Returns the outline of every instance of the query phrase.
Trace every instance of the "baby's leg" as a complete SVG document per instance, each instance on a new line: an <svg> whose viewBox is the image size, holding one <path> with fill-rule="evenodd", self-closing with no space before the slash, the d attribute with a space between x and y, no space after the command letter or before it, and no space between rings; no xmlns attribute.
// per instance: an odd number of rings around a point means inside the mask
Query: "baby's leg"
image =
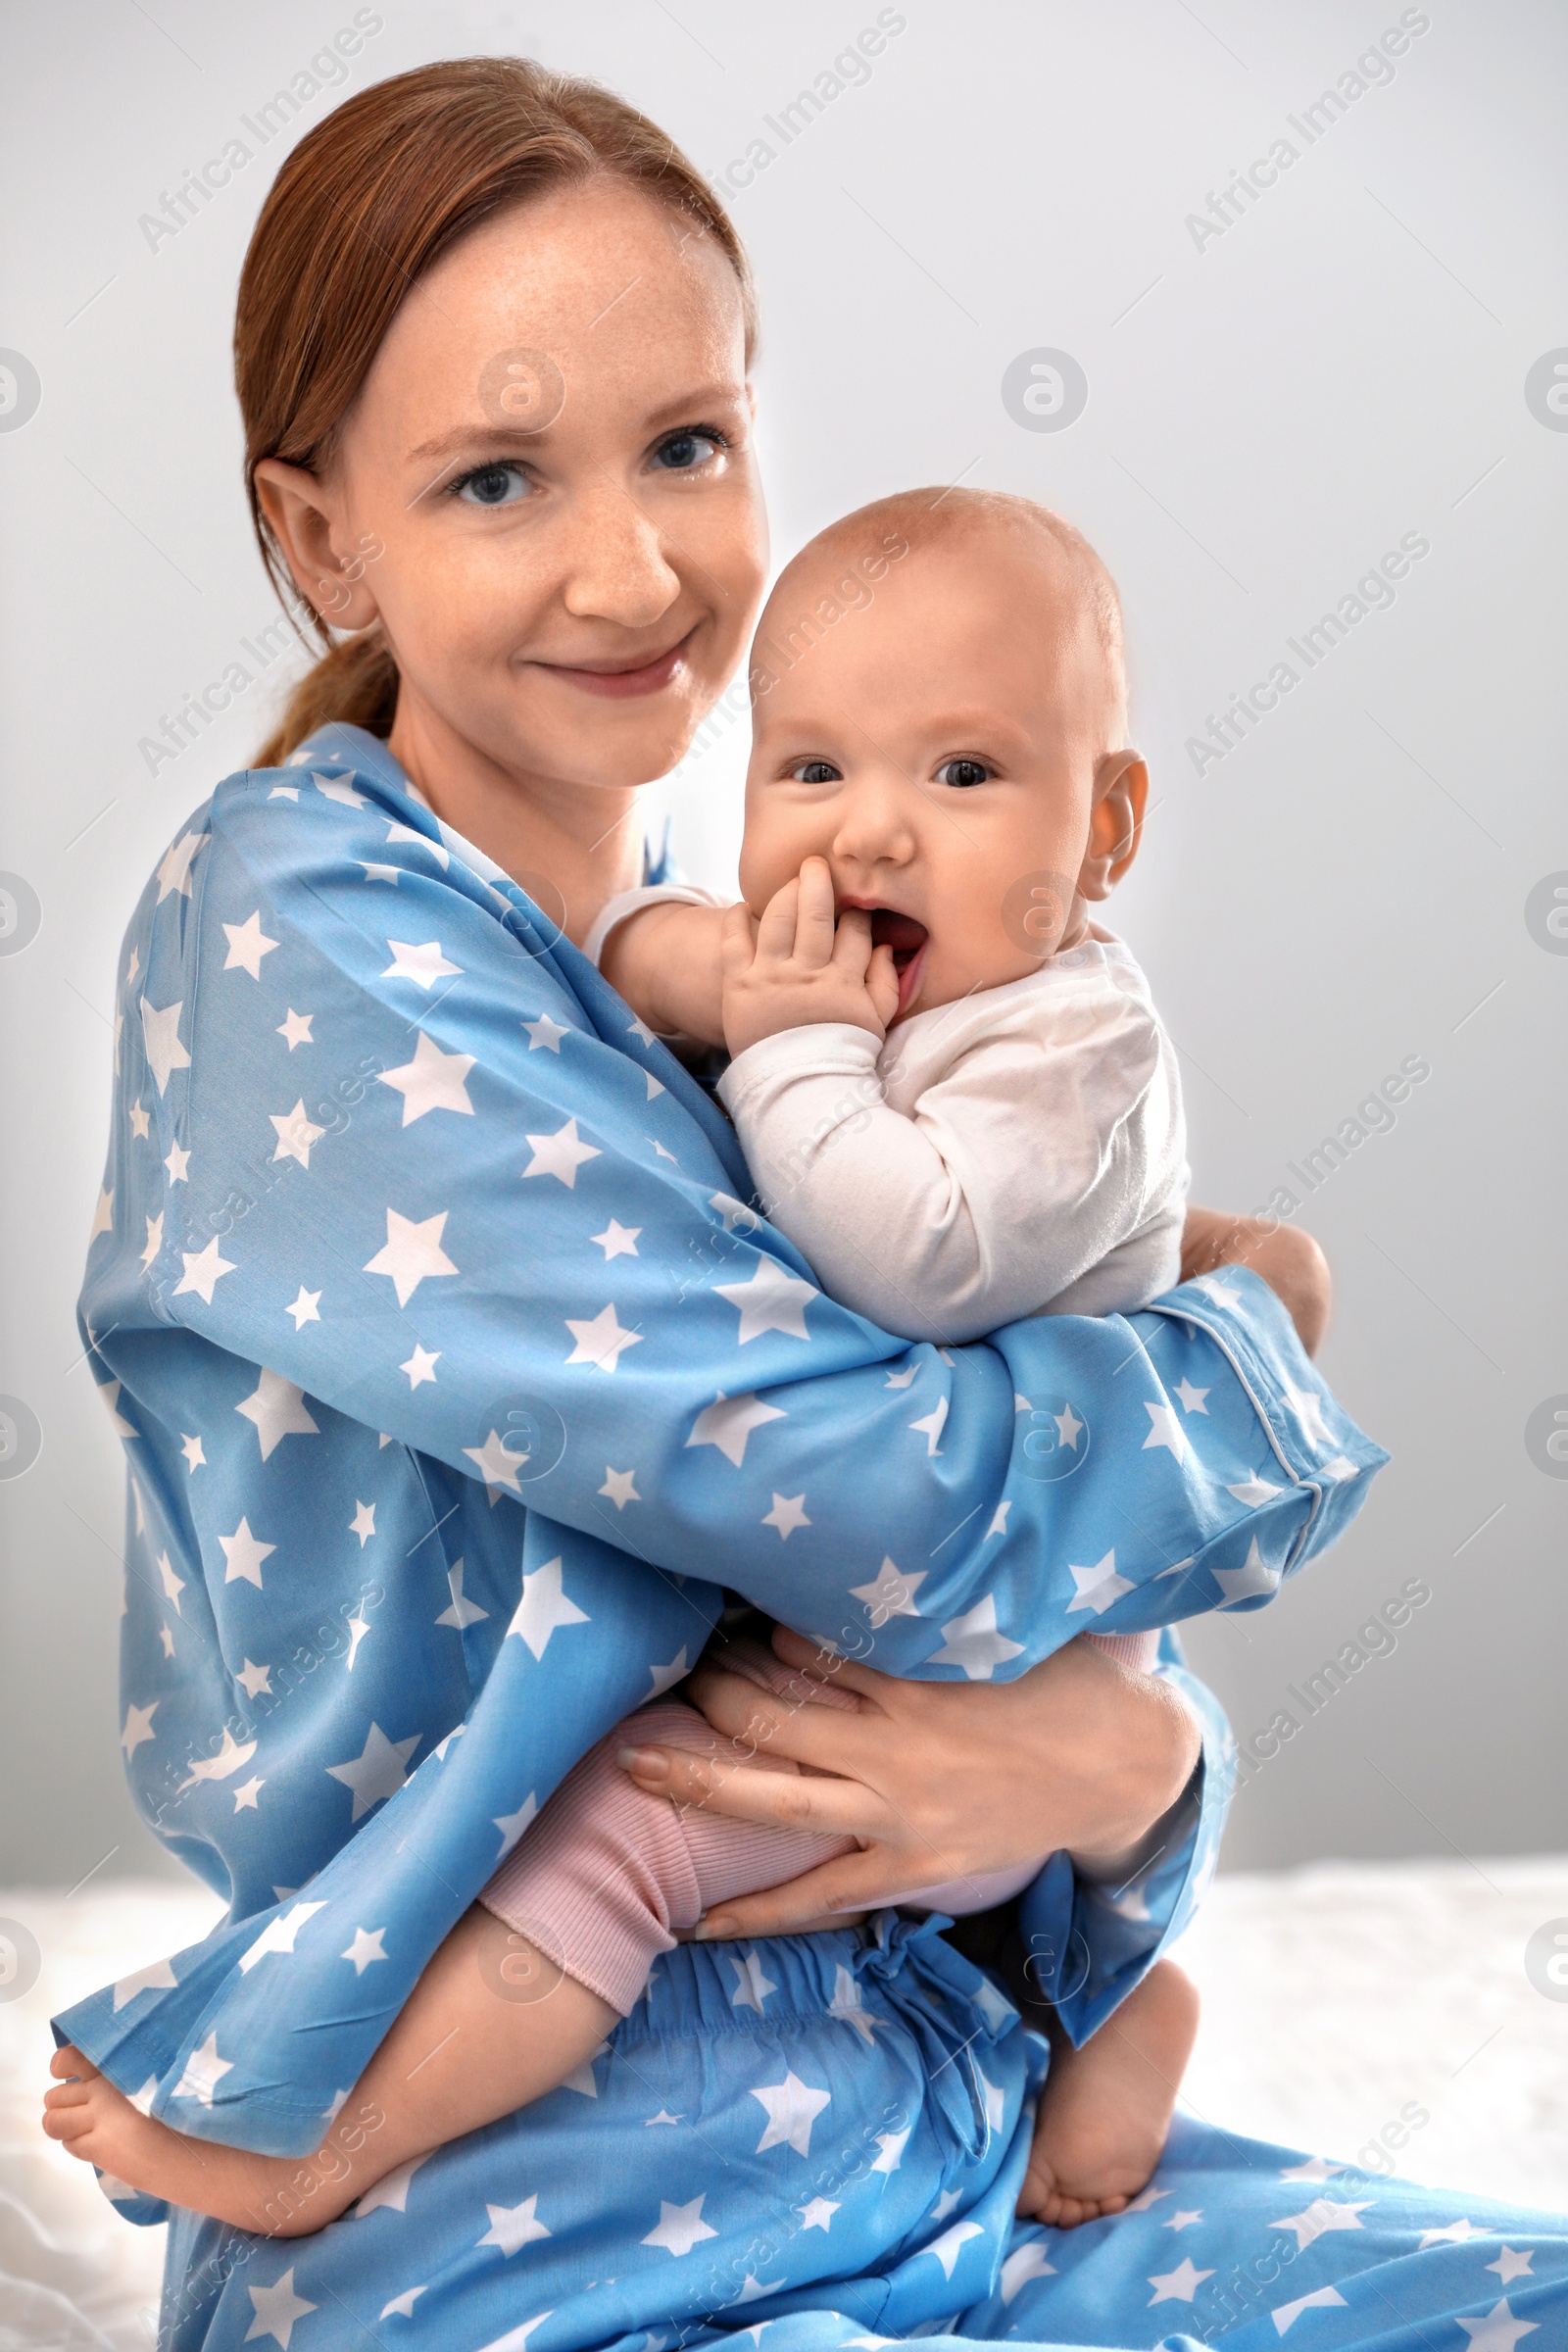
<svg viewBox="0 0 1568 2352"><path fill-rule="evenodd" d="M51 2071L62 2080L46 2096L45 2130L78 2156L145 2192L250 2230L290 2236L318 2230L400 2164L506 2115L556 2087L588 2058L641 1994L655 1954L670 1948L714 1900L778 1884L845 1849L851 1840L734 1823L644 1794L612 1763L619 1744L651 1739L739 1754L690 1708L668 1701L630 1718L574 1768L507 1864L434 1955L359 2083L312 2159L272 2158L189 2137L144 2116L75 2049L58 2052Z"/></svg>
<svg viewBox="0 0 1568 2352"><path fill-rule="evenodd" d="M1147 2183L1164 2147L1180 2083L1196 2035L1199 2011L1197 1988L1176 1963L1161 1959L1090 2040L1076 2051L1053 2022L1051 2065L1039 2106L1030 2160L1018 2202L1018 2214L1063 2229L1120 2211Z"/></svg>

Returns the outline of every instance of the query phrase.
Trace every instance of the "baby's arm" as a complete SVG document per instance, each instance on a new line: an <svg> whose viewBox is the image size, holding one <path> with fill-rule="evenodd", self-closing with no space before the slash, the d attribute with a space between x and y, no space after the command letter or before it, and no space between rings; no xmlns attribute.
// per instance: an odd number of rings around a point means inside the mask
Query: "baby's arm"
<svg viewBox="0 0 1568 2352"><path fill-rule="evenodd" d="M617 919L615 903L607 911L612 920L607 936L596 926L599 965L604 975L648 1025L664 1038L689 1038L710 1046L722 1046L722 941L727 910L721 906L662 899L632 909Z"/></svg>

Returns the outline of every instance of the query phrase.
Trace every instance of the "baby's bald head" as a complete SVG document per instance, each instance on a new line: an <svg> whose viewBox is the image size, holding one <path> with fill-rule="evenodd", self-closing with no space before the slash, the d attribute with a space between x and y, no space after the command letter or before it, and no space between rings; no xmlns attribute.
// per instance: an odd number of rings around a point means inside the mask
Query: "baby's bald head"
<svg viewBox="0 0 1568 2352"><path fill-rule="evenodd" d="M1122 614L1117 590L1102 562L1080 532L1054 511L1017 495L988 490L924 488L895 493L831 523L807 544L780 575L758 625L760 652L824 593L850 607L872 600L869 588L857 594L860 581L925 572L929 561L996 565L999 613L1007 626L1040 631L1042 659L1067 690L1082 696L1082 721L1098 738L1096 752L1114 750L1126 740L1127 701Z"/></svg>

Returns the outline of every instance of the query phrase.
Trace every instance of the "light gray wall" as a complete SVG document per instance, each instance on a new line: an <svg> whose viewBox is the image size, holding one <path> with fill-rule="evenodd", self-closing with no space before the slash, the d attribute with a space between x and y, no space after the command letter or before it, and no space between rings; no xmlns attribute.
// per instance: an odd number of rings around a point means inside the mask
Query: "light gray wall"
<svg viewBox="0 0 1568 2352"><path fill-rule="evenodd" d="M873 0L805 0L788 11L635 0L532 10L383 1L348 87L439 55L516 50L601 75L649 110L710 171L765 140L775 154L732 199L761 280L763 438L779 557L832 514L896 486L964 478L1049 499L1091 534L1124 588L1141 740L1158 779L1148 851L1115 914L1147 962L1184 1057L1200 1198L1256 1205L1408 1055L1431 1065L1387 1131L1360 1142L1301 1212L1332 1252L1341 1291L1325 1370L1395 1458L1352 1537L1266 1614L1202 1624L1191 1644L1249 1737L1288 1709L1302 1728L1255 1772L1236 1810L1232 1864L1337 1854L1495 1853L1563 1843L1563 1541L1568 1489L1526 1452L1528 1416L1568 1387L1561 1184L1563 948L1526 906L1568 859L1562 752L1563 416L1526 405L1527 372L1568 340L1561 246L1566 24L1546 0L1434 0L1395 71L1309 143L1290 123L1402 17L1396 0L1285 9L1249 0L907 4L872 69L786 146L767 124L879 15ZM38 1415L42 1457L1 1488L6 1876L57 1883L147 1865L155 1851L122 1799L114 1741L121 1464L73 1335L72 1304L105 1140L114 951L143 875L210 783L254 749L281 660L197 746L150 774L138 739L234 661L273 610L244 524L226 351L233 285L252 218L289 138L276 136L179 232L152 240L138 219L228 139L356 14L350 0L235 10L194 0L79 0L70 11L13 8L1 165L13 236L0 336L38 370L38 413L0 440L6 537L3 865L37 892L43 927L0 967L8 1080L0 1386ZM688 866L722 883L733 861L743 728L733 727L672 788ZM1087 375L1088 407L1065 430L1024 429L1001 396L1008 365L1042 347L1068 352ZM1290 1692L1412 1577L1431 1598L1315 1717ZM1431 550L1311 672L1288 647L1408 533ZM1196 762L1188 739L1283 659L1300 682L1226 756ZM1282 136L1298 157L1222 234L1188 220Z"/></svg>

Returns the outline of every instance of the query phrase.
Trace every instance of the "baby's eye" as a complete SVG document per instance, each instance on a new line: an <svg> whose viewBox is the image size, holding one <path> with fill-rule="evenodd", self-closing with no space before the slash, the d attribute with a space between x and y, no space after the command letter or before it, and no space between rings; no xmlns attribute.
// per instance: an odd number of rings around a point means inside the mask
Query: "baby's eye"
<svg viewBox="0 0 1568 2352"><path fill-rule="evenodd" d="M487 508L505 507L518 503L529 491L526 474L519 466L496 461L472 470L453 485L453 494L465 502Z"/></svg>
<svg viewBox="0 0 1568 2352"><path fill-rule="evenodd" d="M708 428L684 428L666 437L654 452L653 463L660 469L675 472L693 470L705 464L727 446L721 435Z"/></svg>
<svg viewBox="0 0 1568 2352"><path fill-rule="evenodd" d="M835 764L825 760L809 760L799 763L789 772L789 779L807 784L824 784L841 779L841 772Z"/></svg>
<svg viewBox="0 0 1568 2352"><path fill-rule="evenodd" d="M993 771L985 761L960 756L944 762L936 772L936 780L955 788L971 788L991 779Z"/></svg>

